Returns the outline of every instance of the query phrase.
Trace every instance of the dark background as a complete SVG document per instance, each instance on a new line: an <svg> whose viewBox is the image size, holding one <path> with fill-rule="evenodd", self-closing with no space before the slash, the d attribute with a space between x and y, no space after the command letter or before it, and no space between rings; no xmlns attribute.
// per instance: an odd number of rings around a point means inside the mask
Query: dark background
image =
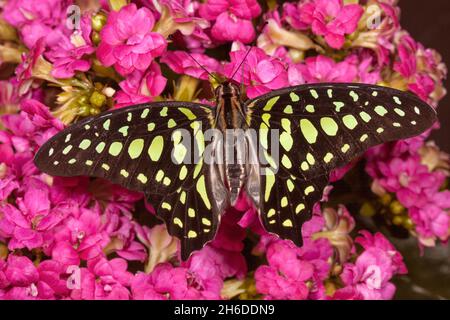
<svg viewBox="0 0 450 320"><path fill-rule="evenodd" d="M400 0L399 4L401 9L401 26L408 31L416 41L421 42L425 47L434 48L441 54L444 62L449 65L450 63L450 0ZM448 94L439 104L438 112L442 127L441 129L434 132L432 136L443 150L450 153L450 97ZM449 80L445 80L445 88L449 89Z"/></svg>
<svg viewBox="0 0 450 320"><path fill-rule="evenodd" d="M403 240L391 238L395 245L402 252L409 272L407 276L399 277L395 280L397 287L396 299L450 299L450 246L445 244L432 248L427 248L421 253L417 246L417 240L412 238ZM450 66L450 0L400 0L399 4L401 9L401 24L404 29L408 30L413 38L427 47L436 49L442 56L444 62ZM450 96L448 95L439 103L438 112L441 124L441 129L434 132L432 137L443 150L450 153ZM450 90L448 78L445 82L445 89Z"/></svg>

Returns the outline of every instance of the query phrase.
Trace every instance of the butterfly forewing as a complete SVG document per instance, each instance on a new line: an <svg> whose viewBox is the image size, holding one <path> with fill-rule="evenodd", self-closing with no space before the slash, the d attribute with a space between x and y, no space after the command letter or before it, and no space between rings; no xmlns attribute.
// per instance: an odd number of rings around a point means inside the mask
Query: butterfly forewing
<svg viewBox="0 0 450 320"><path fill-rule="evenodd" d="M205 148L204 131L211 127L211 111L208 106L184 102L162 102L130 107L108 112L96 118L77 123L50 139L39 151L35 159L36 165L43 171L56 176L71 176L84 175L104 178L133 190L144 192L149 198L156 199L157 214L166 222L169 232L180 239L185 257L192 251L201 248L204 243L213 238L217 228L219 211L210 191L211 178L209 167L203 163L203 152Z"/></svg>
<svg viewBox="0 0 450 320"><path fill-rule="evenodd" d="M250 128L257 129L279 129L279 152L277 157L271 154L271 140L266 137L258 144L266 151L264 161L273 165L268 174L263 174L260 179L260 194L258 198L252 197L259 208L265 228L269 231L292 240L297 244L301 244L301 224L309 218L314 203L320 200L323 189L327 184L330 171L345 164L366 151L369 147L386 142L418 135L430 127L436 119L436 114L432 108L413 95L389 88L359 84L313 84L282 89L257 98L246 103L248 109ZM270 171L276 171L276 175L270 175Z"/></svg>

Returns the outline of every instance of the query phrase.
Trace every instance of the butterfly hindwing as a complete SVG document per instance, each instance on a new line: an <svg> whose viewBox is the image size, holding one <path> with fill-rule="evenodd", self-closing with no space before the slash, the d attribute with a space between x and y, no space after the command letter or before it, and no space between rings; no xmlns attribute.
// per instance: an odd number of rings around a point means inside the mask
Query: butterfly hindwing
<svg viewBox="0 0 450 320"><path fill-rule="evenodd" d="M208 106L184 102L158 102L110 111L92 119L87 119L71 126L48 141L39 151L35 158L36 165L44 172L57 176L71 176L84 175L104 178L132 190L144 192L148 198L156 199L155 205L159 216L165 221L171 234L180 238L185 258L192 250L199 249L214 236L218 222L217 216L221 213L210 191L211 180L209 166L203 163L203 154L205 147L204 131L211 127L211 111ZM215 181L219 186L222 181Z"/></svg>
<svg viewBox="0 0 450 320"><path fill-rule="evenodd" d="M229 205L229 192L223 182L224 180L219 171L216 165L205 163L203 159L192 168L187 177L176 191L163 196L159 204L158 210L159 215L165 222L168 227L170 234L175 236L180 239L181 247L181 255L183 260L187 260L189 256L193 251L201 249L205 243L213 239L216 233L223 212Z"/></svg>
<svg viewBox="0 0 450 320"><path fill-rule="evenodd" d="M301 244L301 224L309 218L314 203L321 199L323 188L328 184L328 176L331 170L344 165L363 153L371 146L394 140L403 139L420 134L434 123L436 115L433 109L414 95L389 88L360 84L313 84L281 89L247 102L250 127L259 131L263 136L259 144L265 152L263 161L269 165L269 170L277 172L273 177L264 173L260 179L260 195L258 199L252 197L260 210L261 218L267 230L292 240L297 244ZM262 132L269 132L271 129L279 129L279 138L275 141L278 145L278 155L271 154L272 140Z"/></svg>

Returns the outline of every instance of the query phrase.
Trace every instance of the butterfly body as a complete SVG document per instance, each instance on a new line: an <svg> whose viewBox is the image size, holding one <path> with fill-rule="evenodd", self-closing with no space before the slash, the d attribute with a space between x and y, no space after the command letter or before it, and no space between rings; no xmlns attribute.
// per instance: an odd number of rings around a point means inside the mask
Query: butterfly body
<svg viewBox="0 0 450 320"><path fill-rule="evenodd" d="M245 182L247 174L246 171L248 143L247 139L240 139L242 134L248 127L245 116L246 112L240 98L241 94L239 88L234 84L230 82L225 82L217 87L216 92L216 107L213 112L215 121L212 126L220 131L222 140L221 146L223 157L223 169L224 173L223 178L228 191L231 206L234 206Z"/></svg>
<svg viewBox="0 0 450 320"><path fill-rule="evenodd" d="M200 249L215 236L222 216L227 208L234 205L243 190L258 210L260 220L267 231L302 246L301 226L311 217L312 207L321 197L331 171L362 155L369 147L386 142L418 135L430 127L437 118L434 110L414 95L388 88L362 84L329 83L304 85L277 90L245 102L241 102L239 87L226 81L216 89L216 107L190 102L159 102L129 107L107 112L97 117L80 121L58 134L41 147L35 158L36 165L43 171L56 176L71 176L84 175L104 178L130 189L143 192L156 208L157 214L166 223L169 233L181 239L182 259L187 259L192 251ZM220 134L221 139L207 137L210 129Z"/></svg>

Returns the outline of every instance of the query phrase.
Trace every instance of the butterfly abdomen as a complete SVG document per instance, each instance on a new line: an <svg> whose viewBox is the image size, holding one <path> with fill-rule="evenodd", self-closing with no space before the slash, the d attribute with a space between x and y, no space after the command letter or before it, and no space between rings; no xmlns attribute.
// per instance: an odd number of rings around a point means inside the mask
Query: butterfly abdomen
<svg viewBox="0 0 450 320"><path fill-rule="evenodd" d="M237 199L246 180L247 144L244 131L247 127L245 121L245 114L243 111L243 105L240 99L240 95L239 88L235 85L231 83L224 83L217 90L217 112L218 112L216 128L220 129L222 133L225 161L224 160L225 178L225 183L228 188L230 196L230 205L235 205Z"/></svg>

